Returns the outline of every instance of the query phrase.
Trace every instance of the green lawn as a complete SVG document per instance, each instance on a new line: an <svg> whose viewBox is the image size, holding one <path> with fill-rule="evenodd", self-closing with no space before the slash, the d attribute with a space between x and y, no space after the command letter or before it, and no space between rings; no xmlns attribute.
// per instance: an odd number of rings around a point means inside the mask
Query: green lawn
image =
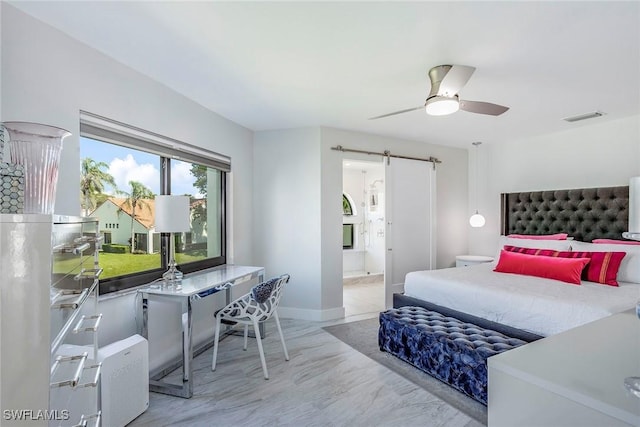
<svg viewBox="0 0 640 427"><path fill-rule="evenodd" d="M111 253L105 253L101 252L99 256L99 262L103 272L100 277L101 279L113 277L146 270L150 270L160 268L161 264L159 253L153 254L133 254L127 253L123 254Z"/></svg>
<svg viewBox="0 0 640 427"><path fill-rule="evenodd" d="M99 257L99 262L103 272L100 278L102 279L124 275L136 272L160 268L160 254L132 254L128 253L122 254L100 252ZM67 259L67 260L56 262L54 266L54 273L70 271L73 267L77 265L77 259ZM203 255L193 255L185 253L176 253L176 263L181 264L203 259ZM92 265L85 263L85 268L92 268Z"/></svg>

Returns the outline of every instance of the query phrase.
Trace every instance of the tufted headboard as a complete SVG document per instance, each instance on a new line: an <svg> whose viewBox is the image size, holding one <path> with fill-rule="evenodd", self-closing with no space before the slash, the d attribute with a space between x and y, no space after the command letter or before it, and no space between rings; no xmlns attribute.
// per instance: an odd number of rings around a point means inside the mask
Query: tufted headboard
<svg viewBox="0 0 640 427"><path fill-rule="evenodd" d="M588 242L599 238L622 239L622 232L628 230L629 186L529 192L507 193L501 194L501 212L502 234L527 234L532 235L566 233L576 240Z"/></svg>

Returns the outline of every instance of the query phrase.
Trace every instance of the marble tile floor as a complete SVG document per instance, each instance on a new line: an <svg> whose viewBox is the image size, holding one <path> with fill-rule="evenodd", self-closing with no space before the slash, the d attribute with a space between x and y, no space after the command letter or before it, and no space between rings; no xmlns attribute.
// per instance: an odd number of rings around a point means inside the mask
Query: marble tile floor
<svg viewBox="0 0 640 427"><path fill-rule="evenodd" d="M345 308L345 318L349 321L363 318L363 315L377 314L384 309L384 283L381 275L377 281L348 281L346 278L343 285L343 305Z"/></svg>
<svg viewBox="0 0 640 427"><path fill-rule="evenodd" d="M331 426L429 426L478 427L482 425L401 376L370 359L323 330L323 326L344 322L344 320L323 323L288 319L281 320L291 360L285 361L278 335L272 319L267 324L267 337L263 340L270 379L264 380L255 340L250 340L248 350L242 351L242 336L230 336L221 342L216 372L211 372L211 348L194 359L194 395L190 400L150 392L150 405L148 410L132 422L130 426ZM179 372L174 372L174 380L179 379Z"/></svg>
<svg viewBox="0 0 640 427"><path fill-rule="evenodd" d="M355 284L362 283L382 283L384 279L384 273L378 274L366 274L351 276L343 276L343 285Z"/></svg>

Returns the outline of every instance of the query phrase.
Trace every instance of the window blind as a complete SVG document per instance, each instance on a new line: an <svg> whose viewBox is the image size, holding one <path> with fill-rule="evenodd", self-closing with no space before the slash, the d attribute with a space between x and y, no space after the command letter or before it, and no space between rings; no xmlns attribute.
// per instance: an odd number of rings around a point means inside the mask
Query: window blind
<svg viewBox="0 0 640 427"><path fill-rule="evenodd" d="M114 144L142 150L165 157L199 164L217 169L229 173L231 169L231 158L221 154L204 148L148 131L85 111L80 111L80 132L82 136L100 140Z"/></svg>

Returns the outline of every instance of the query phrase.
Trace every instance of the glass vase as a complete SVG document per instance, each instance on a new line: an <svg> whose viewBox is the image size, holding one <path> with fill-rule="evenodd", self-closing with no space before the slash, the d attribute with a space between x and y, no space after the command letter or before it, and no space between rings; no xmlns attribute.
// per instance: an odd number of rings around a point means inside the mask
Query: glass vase
<svg viewBox="0 0 640 427"><path fill-rule="evenodd" d="M59 162L63 139L72 134L66 130L52 126L27 122L4 122L3 124L9 135L8 145L10 162L24 167L25 180L24 197L24 213L35 214L52 214L54 208Z"/></svg>

